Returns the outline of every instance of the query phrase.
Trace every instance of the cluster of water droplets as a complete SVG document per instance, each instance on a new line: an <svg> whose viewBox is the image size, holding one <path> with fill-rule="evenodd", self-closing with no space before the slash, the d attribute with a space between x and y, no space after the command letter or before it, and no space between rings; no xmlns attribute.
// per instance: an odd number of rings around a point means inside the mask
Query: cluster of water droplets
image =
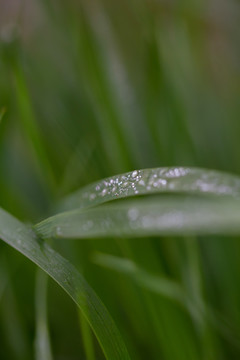
<svg viewBox="0 0 240 360"><path fill-rule="evenodd" d="M201 193L210 193L215 195L222 194L220 195L240 196L240 181L239 177L234 176L215 171L204 170L195 168L179 167L173 167L171 168L161 168L137 170L127 173L102 180L94 184L88 186L71 195L62 202L61 211L65 211L69 209L85 208L107 202L110 200L131 196L162 192L172 192Z"/></svg>
<svg viewBox="0 0 240 360"><path fill-rule="evenodd" d="M142 211L141 207L133 205L129 208L121 209L121 204L114 208L114 215L103 207L100 213L96 209L96 215L82 212L78 213L77 210L91 207L102 204L114 199L122 198L131 196L167 192L178 192L196 194L200 194L207 193L215 195L220 195L240 196L240 181L239 177L234 176L215 171L204 170L195 168L175 167L170 168L161 168L137 170L127 173L111 177L90 185L67 198L62 208L76 210L76 220L73 213L69 213L69 217L64 216L53 222L52 227L55 227L52 234L49 229L49 224L46 224L46 234L44 226L41 226L41 232L45 235L62 236L67 235L71 237L80 234L80 237L105 234L107 230L113 233L124 231L125 225L135 230L138 228L145 229L157 228L162 229L173 224L176 228L181 226L186 220L182 202L177 207L171 206L171 202L167 201L164 207L162 198L160 210L152 207L152 202L149 208ZM121 229L117 227L117 223L121 223ZM72 230L76 227L76 233Z"/></svg>
<svg viewBox="0 0 240 360"><path fill-rule="evenodd" d="M182 191L215 193L218 194L233 195L236 190L236 187L239 193L240 189L239 180L236 185L236 179L230 176L226 179L224 174L208 171L204 173L202 170L179 167L175 167L173 168L165 168L146 170L134 170L133 172L113 177L110 179L106 179L100 182L94 187L90 187L91 191L84 193L83 197L91 202L97 198L110 197L121 197L167 190L168 191ZM185 181L181 181L183 177Z"/></svg>
<svg viewBox="0 0 240 360"><path fill-rule="evenodd" d="M127 215L129 226L133 229L149 229L153 230L167 228L172 225L176 228L180 228L186 216L183 212L178 210L174 209L170 211L166 209L166 211L164 214L163 212L159 213L159 210L153 213L150 209L148 213L149 214L143 213L138 209L133 207L128 210Z"/></svg>
<svg viewBox="0 0 240 360"><path fill-rule="evenodd" d="M131 195L137 195L141 193L145 193L149 192L156 191L156 189L163 189L167 187L170 189L174 187L173 179L184 176L188 173L188 169L182 168L172 168L168 169L153 169L150 171L139 170L135 170L130 173L125 174L113 177L111 179L107 179L100 182L93 188L91 188L92 192L84 192L84 199L88 198L90 202L94 201L97 197L121 197Z"/></svg>

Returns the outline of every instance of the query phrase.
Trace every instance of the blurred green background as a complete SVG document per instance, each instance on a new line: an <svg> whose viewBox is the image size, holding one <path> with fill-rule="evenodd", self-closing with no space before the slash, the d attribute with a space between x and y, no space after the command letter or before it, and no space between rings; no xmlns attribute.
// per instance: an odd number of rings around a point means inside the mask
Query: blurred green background
<svg viewBox="0 0 240 360"><path fill-rule="evenodd" d="M128 1L92 0L51 0L0 0L0 174L0 206L26 222L36 222L47 217L56 202L68 193L98 179L134 169L167 166L194 166L217 169L239 174L240 136L240 41L240 5L238 1L214 0L208 1L186 0L179 1L153 0ZM59 242L54 246L81 270L103 301L115 320L134 360L240 359L240 246L238 238L204 237L191 239L182 238L98 240ZM2 243L0 249L0 359L34 359L35 319L35 266ZM202 319L198 327L177 303L136 286L131 278L93 264L91 256L96 251L132 258L143 268L151 272L174 280L186 287L191 295L211 305L215 312L214 320L209 316ZM54 359L104 359L94 339L95 356L86 353L75 305L51 280L49 288L48 303L49 328Z"/></svg>

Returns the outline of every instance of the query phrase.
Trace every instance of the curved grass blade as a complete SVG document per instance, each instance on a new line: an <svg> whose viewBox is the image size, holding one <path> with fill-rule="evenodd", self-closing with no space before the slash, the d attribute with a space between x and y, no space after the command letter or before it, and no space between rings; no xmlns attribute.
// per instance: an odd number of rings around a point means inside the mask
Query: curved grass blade
<svg viewBox="0 0 240 360"><path fill-rule="evenodd" d="M168 196L160 199L141 199L129 201L119 204L110 204L83 211L80 209L67 212L51 217L36 225L37 233L44 238L84 238L121 236L134 237L141 237L155 235L190 235L197 234L201 235L212 234L240 234L240 201L234 199L210 197L196 197Z"/></svg>
<svg viewBox="0 0 240 360"><path fill-rule="evenodd" d="M112 319L104 306L93 290L88 284L80 273L66 260L40 239L36 235L32 229L30 229L2 209L0 209L0 238L34 262L56 281L69 295L79 307L91 326L98 340L107 359L126 360L130 359L127 351L119 333Z"/></svg>
<svg viewBox="0 0 240 360"><path fill-rule="evenodd" d="M175 168L158 168L138 170L131 172L111 177L89 185L65 198L59 205L56 212L76 209L79 208L86 208L104 203L116 199L137 195L141 195L167 192L172 193L183 193L200 194L204 193L208 194L219 195L240 196L240 177L222 172L197 168L173 167Z"/></svg>
<svg viewBox="0 0 240 360"><path fill-rule="evenodd" d="M192 318L195 323L199 326L203 316L204 309L202 301L199 299L195 299L195 301L188 295L183 286L176 281L170 279L165 276L152 274L140 267L133 261L131 259L123 258L107 254L101 253L95 253L92 257L93 262L100 266L113 270L126 275L130 277L133 281L141 287L149 291L157 294L163 297L167 298L180 305L183 309L187 311Z"/></svg>

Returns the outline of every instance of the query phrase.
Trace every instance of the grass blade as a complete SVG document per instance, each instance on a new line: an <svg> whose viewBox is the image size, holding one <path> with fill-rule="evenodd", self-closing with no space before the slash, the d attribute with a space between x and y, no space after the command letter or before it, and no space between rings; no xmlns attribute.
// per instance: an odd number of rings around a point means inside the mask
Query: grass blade
<svg viewBox="0 0 240 360"><path fill-rule="evenodd" d="M36 225L37 234L45 238L86 238L119 236L138 237L161 235L187 235L198 234L202 235L213 234L240 234L240 201L235 199L209 197L193 197L189 198L180 196L166 196L159 199L142 199L127 201L121 204L111 204L90 209L84 212L80 209L67 212L51 217Z"/></svg>
<svg viewBox="0 0 240 360"><path fill-rule="evenodd" d="M86 357L86 360L95 360L94 344L93 342L92 333L90 328L89 325L86 320L79 311L78 313L80 326L81 328L83 344Z"/></svg>
<svg viewBox="0 0 240 360"><path fill-rule="evenodd" d="M111 317L102 303L95 293L82 276L71 264L56 252L48 245L38 238L34 232L2 209L0 209L0 238L8 244L26 256L41 268L49 275L64 289L80 308L91 326L98 340L107 359L111 360L114 359L119 360L130 359L124 344L118 331Z"/></svg>
<svg viewBox="0 0 240 360"><path fill-rule="evenodd" d="M129 259L119 257L107 254L99 253L95 253L93 256L93 262L99 265L116 271L130 276L136 283L145 288L149 290L157 293L163 296L171 299L179 303L185 307L187 305L186 298L187 300L187 295L178 283L167 278L163 276L159 276L149 275L146 271L139 267L136 263Z"/></svg>
<svg viewBox="0 0 240 360"><path fill-rule="evenodd" d="M56 212L81 208L85 208L101 204L116 199L137 195L153 194L166 192L175 193L205 194L239 196L240 194L240 177L226 173L217 171L195 168L173 167L175 168L160 168L137 170L123 174L114 176L89 185L69 196L64 199L59 205Z"/></svg>
<svg viewBox="0 0 240 360"><path fill-rule="evenodd" d="M53 360L48 324L47 303L47 298L48 278L47 274L40 269L37 269L36 277L35 294L35 310L36 324L35 347L35 360Z"/></svg>

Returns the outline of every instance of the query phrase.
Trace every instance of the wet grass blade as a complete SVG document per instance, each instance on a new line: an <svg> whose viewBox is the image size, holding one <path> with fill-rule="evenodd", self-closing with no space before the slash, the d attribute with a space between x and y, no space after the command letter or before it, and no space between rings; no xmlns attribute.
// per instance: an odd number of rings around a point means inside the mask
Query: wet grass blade
<svg viewBox="0 0 240 360"><path fill-rule="evenodd" d="M38 238L34 232L2 209L0 209L0 238L8 244L23 254L41 268L57 282L69 295L79 307L91 326L98 340L107 359L111 360L114 359L119 360L130 359L127 351L120 335L113 321L105 307L95 293L82 276L71 264L56 252L48 245Z"/></svg>
<svg viewBox="0 0 240 360"><path fill-rule="evenodd" d="M159 168L138 170L104 179L83 188L62 200L55 212L81 208L85 208L101 204L113 200L136 195L140 195L162 193L175 193L204 194L236 196L240 196L240 177L222 172L197 168L173 167L175 168Z"/></svg>
<svg viewBox="0 0 240 360"><path fill-rule="evenodd" d="M119 236L136 237L140 237L162 235L176 235L180 236L197 234L201 235L214 234L240 234L240 201L235 199L210 197L196 197L166 196L158 199L142 199L127 201L121 204L110 204L83 211L80 209L67 212L51 217L36 225L37 234L45 238L86 238Z"/></svg>

